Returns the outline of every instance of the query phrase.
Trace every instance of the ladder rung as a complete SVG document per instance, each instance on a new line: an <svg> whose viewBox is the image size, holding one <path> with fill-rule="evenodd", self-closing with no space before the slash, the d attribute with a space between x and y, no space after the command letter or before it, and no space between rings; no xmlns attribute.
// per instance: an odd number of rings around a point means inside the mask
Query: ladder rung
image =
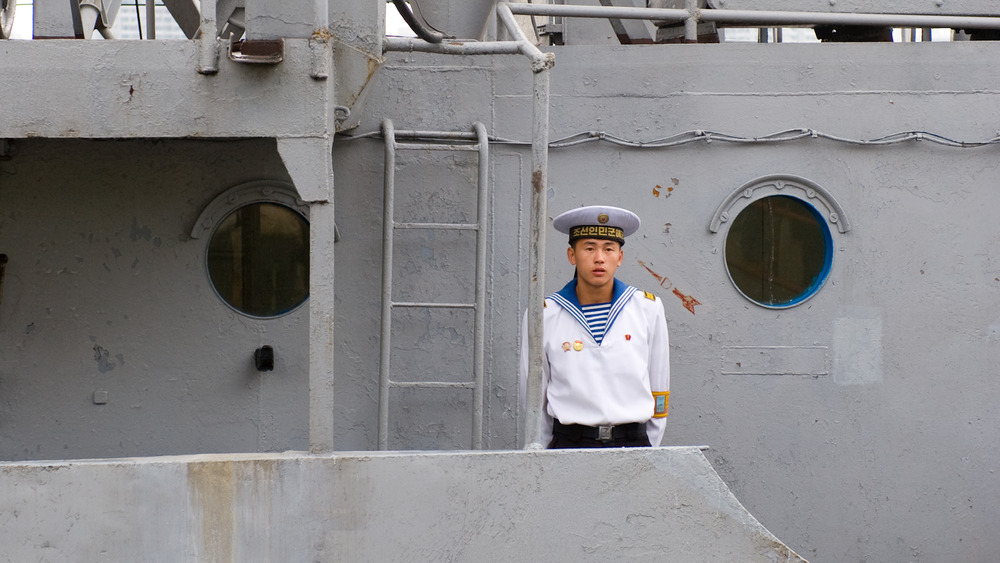
<svg viewBox="0 0 1000 563"><path fill-rule="evenodd" d="M460 388L471 389L475 387L475 382L439 382L427 381L407 382L391 381L389 385L393 387L410 388Z"/></svg>
<svg viewBox="0 0 1000 563"><path fill-rule="evenodd" d="M454 139L477 140L478 136L475 132L469 131L433 131L411 130L402 130L396 129L394 132L395 138L438 139Z"/></svg>
<svg viewBox="0 0 1000 563"><path fill-rule="evenodd" d="M412 307L417 308L421 307L432 308L464 308L475 309L475 303L446 303L424 302L396 302L394 301L390 304L395 307Z"/></svg>
<svg viewBox="0 0 1000 563"><path fill-rule="evenodd" d="M479 224L464 223L416 223L394 222L394 227L398 229L441 229L464 230L479 230Z"/></svg>
<svg viewBox="0 0 1000 563"><path fill-rule="evenodd" d="M450 144L428 143L400 143L396 142L395 148L405 150L431 150L454 151L467 151L471 152L479 150L479 144Z"/></svg>

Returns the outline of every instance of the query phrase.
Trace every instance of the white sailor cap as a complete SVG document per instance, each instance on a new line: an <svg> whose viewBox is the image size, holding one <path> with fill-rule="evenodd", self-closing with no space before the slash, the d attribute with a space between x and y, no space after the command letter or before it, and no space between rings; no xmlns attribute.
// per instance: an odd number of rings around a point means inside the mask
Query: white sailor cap
<svg viewBox="0 0 1000 563"><path fill-rule="evenodd" d="M554 228L558 231L569 235L569 243L572 244L575 240L583 238L593 238L617 241L620 245L624 245L624 239L637 231L640 225L640 219L635 213L618 207L596 205L581 207L567 211L557 216L553 221Z"/></svg>

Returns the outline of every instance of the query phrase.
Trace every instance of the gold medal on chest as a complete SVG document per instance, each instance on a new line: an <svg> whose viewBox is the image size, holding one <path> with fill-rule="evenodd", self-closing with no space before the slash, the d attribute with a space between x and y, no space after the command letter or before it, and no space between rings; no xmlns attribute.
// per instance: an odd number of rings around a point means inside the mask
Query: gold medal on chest
<svg viewBox="0 0 1000 563"><path fill-rule="evenodd" d="M583 349L583 342L578 340L573 343L573 349L576 351L582 351Z"/></svg>

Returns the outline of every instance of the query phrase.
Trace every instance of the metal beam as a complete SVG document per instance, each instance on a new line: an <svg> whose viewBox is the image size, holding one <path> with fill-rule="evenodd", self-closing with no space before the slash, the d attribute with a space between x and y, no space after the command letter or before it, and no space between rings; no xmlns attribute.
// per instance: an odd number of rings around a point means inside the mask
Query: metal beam
<svg viewBox="0 0 1000 563"><path fill-rule="evenodd" d="M732 10L754 10L763 9L785 11L832 12L837 13L861 13L872 9L874 3L882 13L937 15L1000 15L1000 5L994 0L962 0L954 2L946 2L942 0L880 0L876 3L868 0L711 0L709 4L712 8Z"/></svg>
<svg viewBox="0 0 1000 563"><path fill-rule="evenodd" d="M188 39L194 39L198 35L201 24L201 18L199 9L194 0L163 0L164 5Z"/></svg>
<svg viewBox="0 0 1000 563"><path fill-rule="evenodd" d="M526 15L597 18L640 19L651 19L667 21L701 21L723 23L733 25L839 25L971 29L1000 29L1000 17L984 16L955 16L869 13L839 13L710 9L691 10L565 5L533 4L515 3L508 6L513 14Z"/></svg>

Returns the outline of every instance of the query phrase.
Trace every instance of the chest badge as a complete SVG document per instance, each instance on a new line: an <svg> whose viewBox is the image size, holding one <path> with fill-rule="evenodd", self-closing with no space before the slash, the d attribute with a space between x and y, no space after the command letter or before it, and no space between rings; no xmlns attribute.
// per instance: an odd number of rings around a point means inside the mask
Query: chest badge
<svg viewBox="0 0 1000 563"><path fill-rule="evenodd" d="M562 343L562 350L563 348L564 352L568 352L569 351L571 347L571 343L567 341Z"/></svg>
<svg viewBox="0 0 1000 563"><path fill-rule="evenodd" d="M630 334L626 334L625 337L626 341L630 341L631 340L631 336Z"/></svg>
<svg viewBox="0 0 1000 563"><path fill-rule="evenodd" d="M583 349L583 342L578 340L573 343L573 349L576 351L582 351Z"/></svg>

